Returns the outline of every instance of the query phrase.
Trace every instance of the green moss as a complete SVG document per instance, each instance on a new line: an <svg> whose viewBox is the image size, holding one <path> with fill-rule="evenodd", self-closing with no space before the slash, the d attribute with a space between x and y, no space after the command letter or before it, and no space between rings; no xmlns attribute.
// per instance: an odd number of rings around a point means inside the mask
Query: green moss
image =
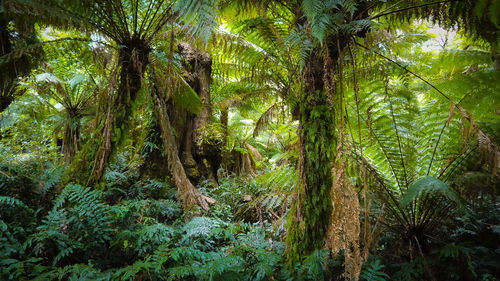
<svg viewBox="0 0 500 281"><path fill-rule="evenodd" d="M193 168L190 170L192 176L195 177L201 176L200 175L200 173L197 169Z"/></svg>
<svg viewBox="0 0 500 281"><path fill-rule="evenodd" d="M288 231L286 256L288 266L293 269L306 255L310 254L315 250L323 248L328 228L329 221L332 210L331 196L330 192L333 182L331 170L331 165L336 153L335 117L324 92L316 92L314 99L301 104L301 117L302 128L301 135L305 152L304 159L304 178L299 180L298 199L295 203L287 222Z"/></svg>
<svg viewBox="0 0 500 281"><path fill-rule="evenodd" d="M85 144L75 157L70 167L67 171L63 178L62 183L65 184L71 182L86 186L89 181L90 175L92 171L94 164L95 159L100 145L100 140L96 138L92 138Z"/></svg>

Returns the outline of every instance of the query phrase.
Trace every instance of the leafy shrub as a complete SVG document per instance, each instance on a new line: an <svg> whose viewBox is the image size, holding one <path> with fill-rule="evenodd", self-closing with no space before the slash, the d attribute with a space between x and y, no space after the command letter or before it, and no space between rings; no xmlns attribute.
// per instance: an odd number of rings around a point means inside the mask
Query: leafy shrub
<svg viewBox="0 0 500 281"><path fill-rule="evenodd" d="M389 280L390 278L383 270L385 266L381 263L380 259L376 259L366 265L361 273L360 278L361 280L374 281L382 281Z"/></svg>
<svg viewBox="0 0 500 281"><path fill-rule="evenodd" d="M259 193L263 191L263 187L252 178L248 176L246 177L241 177L234 175L219 179L219 185L214 187L208 182L200 188L211 197L215 199L216 202L212 209L213 209L212 214L224 220L231 220L236 211L246 204L248 200L257 197Z"/></svg>
<svg viewBox="0 0 500 281"><path fill-rule="evenodd" d="M59 183L63 172L62 168L49 162L43 165L39 165L35 159L28 157L20 160L10 159L14 162L7 164L0 164L0 191L0 196L10 196L16 198L22 198L23 202L32 208L44 207L48 205L53 198L54 190Z"/></svg>
<svg viewBox="0 0 500 281"><path fill-rule="evenodd" d="M70 184L65 187L62 192L55 201L52 209L45 218L42 223L38 228L38 233L34 234L28 244L34 243L34 250L36 254L51 257L53 266L63 259L75 261L86 261L91 258L96 258L96 254L104 247L111 238L111 218L109 214L109 207L100 201L100 192L92 189Z"/></svg>
<svg viewBox="0 0 500 281"><path fill-rule="evenodd" d="M139 233L139 237L137 243L137 249L140 255L147 252L152 253L161 245L171 244L173 239L172 239L177 233L179 231L172 227L159 223L155 223L155 224L143 226Z"/></svg>

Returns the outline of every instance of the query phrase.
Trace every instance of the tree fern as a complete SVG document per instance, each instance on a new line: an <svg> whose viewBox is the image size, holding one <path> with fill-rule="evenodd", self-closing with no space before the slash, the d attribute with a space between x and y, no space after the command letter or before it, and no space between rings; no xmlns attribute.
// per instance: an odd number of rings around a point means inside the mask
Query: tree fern
<svg viewBox="0 0 500 281"><path fill-rule="evenodd" d="M190 33L206 42L211 38L211 30L217 26L218 24L217 1L211 0L196 1L190 0L184 0L180 1L177 1L174 10L180 14L180 19L185 22Z"/></svg>

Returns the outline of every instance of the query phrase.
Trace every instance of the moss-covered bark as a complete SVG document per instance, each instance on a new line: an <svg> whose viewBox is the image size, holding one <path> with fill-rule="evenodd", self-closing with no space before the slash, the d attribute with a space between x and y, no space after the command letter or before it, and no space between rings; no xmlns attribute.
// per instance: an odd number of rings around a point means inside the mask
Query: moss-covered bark
<svg viewBox="0 0 500 281"><path fill-rule="evenodd" d="M21 95L23 91L19 91L18 86L19 77L28 75L31 71L39 62L43 54L42 48L35 45L38 41L34 25L31 21L22 19L18 14L15 19L3 5L0 9L0 56L4 59L0 65L0 113L4 111L14 100L17 96ZM20 51L18 46L29 45L32 49L29 53ZM8 26L13 23L14 29ZM16 52L18 53L13 56L9 56Z"/></svg>
<svg viewBox="0 0 500 281"><path fill-rule="evenodd" d="M318 249L323 248L328 230L329 220L332 210L332 205L330 192L333 184L332 171L332 162L335 158L336 138L335 126L336 122L334 112L323 82L323 66L322 59L314 52L305 66L305 92L301 98L299 120L299 188L292 213L288 220L287 248L286 253L288 265L292 268L307 255Z"/></svg>
<svg viewBox="0 0 500 281"><path fill-rule="evenodd" d="M168 163L164 150L163 140L161 134L161 129L155 114L152 113L143 131L143 137L142 135L143 143L140 149L140 153L144 159L140 167L140 173L142 177L161 179L171 175L168 168ZM150 111L154 111L153 107Z"/></svg>
<svg viewBox="0 0 500 281"><path fill-rule="evenodd" d="M215 145L206 140L207 130L213 123L212 116L213 106L211 102L211 95L210 91L212 67L212 59L210 55L195 48L188 43L185 42L178 45L179 53L183 60L183 75L185 80L198 95L203 103L200 112L197 114L190 113L172 103L168 104L169 109L169 114L172 119L172 125L176 130L178 138L178 148L181 160L191 181L196 184L202 179L216 181L216 173L222 159L221 154L222 139L220 145Z"/></svg>
<svg viewBox="0 0 500 281"><path fill-rule="evenodd" d="M99 183L105 171L116 145L120 143L124 138L128 129L128 122L132 113L132 108L138 94L142 86L142 79L147 66L149 62L149 54L151 50L142 39L137 38L133 38L128 41L122 42L123 46L119 51L118 57L119 73L119 83L116 91L108 103L107 107L102 117L103 122L94 135L78 154L69 171L68 178L74 180L78 183L84 185L91 186Z"/></svg>
<svg viewBox="0 0 500 281"><path fill-rule="evenodd" d="M197 213L196 206L198 206L206 210L209 210L209 204L214 202L214 200L203 195L200 192L191 182L187 176L184 168L180 160L173 128L168 114L165 99L157 90L153 85L151 93L155 108L155 114L158 121L163 142L164 150L167 158L168 166L173 182L177 188L178 196L182 201L185 212Z"/></svg>
<svg viewBox="0 0 500 281"><path fill-rule="evenodd" d="M134 37L127 41L123 42L124 47L121 48L118 55L118 63L120 67L119 78L120 78L118 88L111 108L108 108L101 134L102 140L96 158L95 163L90 174L90 184L99 182L104 173L116 145L122 141L128 130L128 124L132 111L132 107L142 86L142 79L149 61L149 54L151 49L142 39Z"/></svg>

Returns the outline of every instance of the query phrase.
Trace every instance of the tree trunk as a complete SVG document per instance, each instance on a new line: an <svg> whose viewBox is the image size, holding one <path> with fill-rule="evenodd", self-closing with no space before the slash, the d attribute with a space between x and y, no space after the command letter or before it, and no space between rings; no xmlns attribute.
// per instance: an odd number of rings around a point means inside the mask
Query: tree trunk
<svg viewBox="0 0 500 281"><path fill-rule="evenodd" d="M3 73L0 76L0 113L4 111L12 102L14 100L15 90L17 83L15 82L16 78L9 74L12 70L8 71L11 67L10 63L8 63L4 66L0 67L0 71ZM10 34L7 28L8 22L5 13L0 13L0 57L6 55L12 51L12 46L10 40Z"/></svg>
<svg viewBox="0 0 500 281"><path fill-rule="evenodd" d="M18 78L22 76L28 75L35 66L40 57L43 52L41 46L34 47L38 42L33 24L19 19L16 19L23 25L16 25L13 31L9 30L8 23L14 20L5 10L0 9L0 57L6 56L16 51L14 47L17 45L23 45L27 44L33 48L29 54L16 55L9 57L0 64L0 113L4 111L14 100L16 97L21 95L18 89Z"/></svg>
<svg viewBox="0 0 500 281"><path fill-rule="evenodd" d="M294 205L294 211L288 222L287 250L286 252L288 265L292 268L301 261L307 255L318 249L324 248L332 207L331 196L330 192L333 184L332 173L332 163L335 158L336 139L335 126L336 122L331 101L325 91L323 61L319 54L319 49L315 49L308 59L304 68L305 93L301 96L299 119L299 189Z"/></svg>
<svg viewBox="0 0 500 281"><path fill-rule="evenodd" d="M76 155L80 149L80 123L78 119L76 126L72 127L71 125L66 125L64 129L64 133L63 137L61 150L64 157L66 163L71 163L73 159ZM70 117L73 119L79 117Z"/></svg>
<svg viewBox="0 0 500 281"><path fill-rule="evenodd" d="M120 65L120 79L116 97L108 106L101 135L102 139L88 180L87 185L91 185L99 182L103 175L115 147L118 144L123 140L128 128L128 123L131 114L132 106L142 85L142 80L146 67L149 62L150 47L145 44L142 39L134 38L123 43L124 47L119 50L118 64Z"/></svg>
<svg viewBox="0 0 500 281"><path fill-rule="evenodd" d="M202 106L198 115L186 111L173 104L173 102L169 104L169 112L175 112L174 117L173 124L179 137L178 146L180 154L181 160L191 181L196 184L203 179L207 179L216 182L216 173L221 161L221 151L220 146L215 145L205 142L203 133L206 127L212 124L212 112L213 108L210 94L212 60L209 54L200 51L194 48L189 43L182 43L178 45L179 53L183 59L183 75L186 81L194 90L198 95L202 101Z"/></svg>
<svg viewBox="0 0 500 281"><path fill-rule="evenodd" d="M307 255L318 249L330 247L334 256L342 249L345 254L345 276L350 280L358 280L361 268L362 262L359 250L359 235L360 231L359 216L359 204L356 192L345 175L344 168L344 141L342 109L342 91L337 89L336 75L342 75L341 66L338 62L343 48L340 42L347 42L334 37L332 46L327 44L321 55L318 48L314 49L307 61L304 69L305 95L301 96L299 119L299 188L294 205L294 210L288 221L288 231L286 252L288 267L293 268Z"/></svg>
<svg viewBox="0 0 500 281"><path fill-rule="evenodd" d="M140 154L145 158L140 167L140 176L147 177L154 179L163 179L170 175L168 167L168 162L164 154L163 140L161 134L161 129L155 113L152 115L144 130L144 143L140 150Z"/></svg>
<svg viewBox="0 0 500 281"><path fill-rule="evenodd" d="M155 112L160 128L168 163L168 167L174 183L177 188L178 198L182 200L184 209L186 211L191 210L193 206L199 206L205 210L209 210L209 203L215 202L214 200L201 194L197 188L193 185L187 176L179 157L178 145L174 135L174 131L167 113L167 106L164 98L158 94L156 87L152 86L151 93L155 108Z"/></svg>
<svg viewBox="0 0 500 281"><path fill-rule="evenodd" d="M493 62L493 66L494 70L500 70L500 54L497 47L495 46L491 48L491 53ZM491 44L496 44L494 43L493 43Z"/></svg>
<svg viewBox="0 0 500 281"><path fill-rule="evenodd" d="M228 130L229 112L228 107L223 107L220 111L220 118L219 120L222 126L223 132L223 146L226 147L229 134ZM231 167L233 166L233 162L232 152L231 152L226 149L224 149L221 154L222 156L221 163L221 167L222 167L224 171L229 172Z"/></svg>

